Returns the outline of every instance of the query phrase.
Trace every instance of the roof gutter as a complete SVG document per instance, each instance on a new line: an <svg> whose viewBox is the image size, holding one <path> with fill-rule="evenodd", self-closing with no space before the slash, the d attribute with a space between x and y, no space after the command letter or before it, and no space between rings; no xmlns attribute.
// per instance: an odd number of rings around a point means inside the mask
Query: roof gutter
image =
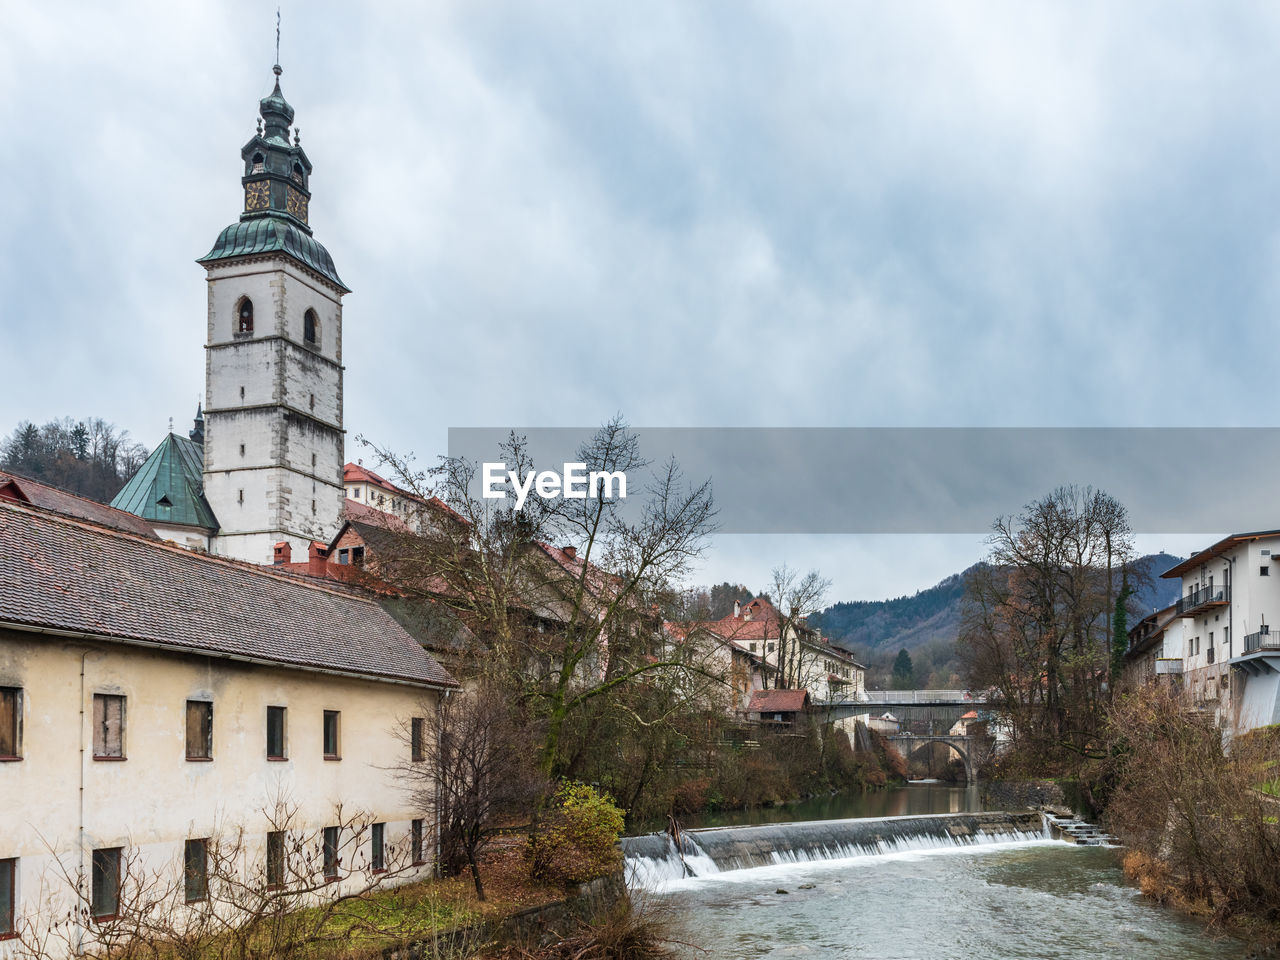
<svg viewBox="0 0 1280 960"><path fill-rule="evenodd" d="M225 652L205 648L180 646L162 642L45 627L17 622L0 620L0 629L9 629L14 631L138 647L173 654L189 654L278 669L290 669L323 675L362 679L377 682L421 688L426 688L450 691L458 685L427 681L412 681L378 674L319 667Z"/></svg>

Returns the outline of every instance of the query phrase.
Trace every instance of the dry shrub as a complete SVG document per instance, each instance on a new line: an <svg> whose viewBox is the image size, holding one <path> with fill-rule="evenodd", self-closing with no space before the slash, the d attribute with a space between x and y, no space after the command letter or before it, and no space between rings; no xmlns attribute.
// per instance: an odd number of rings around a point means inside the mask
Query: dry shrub
<svg viewBox="0 0 1280 960"><path fill-rule="evenodd" d="M1256 788L1274 776L1278 748L1274 737L1237 737L1226 754L1219 731L1202 715L1190 710L1176 691L1151 686L1116 702L1111 713L1109 738L1112 790L1106 811L1113 829L1130 849L1131 869L1145 892L1195 912L1204 912L1214 924L1234 923L1242 918L1273 931L1262 936L1252 931L1250 937L1280 941L1280 871L1275 870L1280 852L1279 804Z"/></svg>
<svg viewBox="0 0 1280 960"><path fill-rule="evenodd" d="M677 815L697 813L708 808L708 796L711 786L711 779L707 777L701 777L678 784L673 790L670 803L670 811Z"/></svg>
<svg viewBox="0 0 1280 960"><path fill-rule="evenodd" d="M614 903L596 910L587 919L579 921L577 928L568 935L538 945L524 944L509 945L498 954L499 960L667 960L672 956L675 943L668 934L673 922L673 908L669 901L655 902L623 897Z"/></svg>

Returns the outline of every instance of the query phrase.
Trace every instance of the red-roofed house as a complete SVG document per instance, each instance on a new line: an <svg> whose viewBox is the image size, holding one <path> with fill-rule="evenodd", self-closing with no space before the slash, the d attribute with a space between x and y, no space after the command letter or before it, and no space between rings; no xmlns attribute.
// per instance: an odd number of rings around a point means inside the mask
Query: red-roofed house
<svg viewBox="0 0 1280 960"><path fill-rule="evenodd" d="M809 692L804 689L757 690L752 696L747 707L748 714L761 722L789 726L794 724L809 710L810 700Z"/></svg>
<svg viewBox="0 0 1280 960"><path fill-rule="evenodd" d="M744 604L735 604L734 614L705 625L709 631L744 648L748 653L760 656L774 671L778 670L784 629L786 633L785 651L787 660L786 674L808 690L816 703L839 703L861 700L865 694L865 668L847 651L837 646L803 622L787 624L767 598L756 598Z"/></svg>

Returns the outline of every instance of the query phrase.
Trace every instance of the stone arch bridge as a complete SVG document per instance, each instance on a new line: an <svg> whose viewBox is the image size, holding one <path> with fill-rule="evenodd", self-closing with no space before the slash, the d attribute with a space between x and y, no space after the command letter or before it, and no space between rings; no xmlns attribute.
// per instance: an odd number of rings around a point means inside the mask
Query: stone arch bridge
<svg viewBox="0 0 1280 960"><path fill-rule="evenodd" d="M883 735L885 739L896 746L905 758L909 759L911 754L917 749L930 743L941 743L953 749L961 758L964 763L967 783L977 782L977 771L984 746L981 738L968 736L946 735L920 735L908 733Z"/></svg>

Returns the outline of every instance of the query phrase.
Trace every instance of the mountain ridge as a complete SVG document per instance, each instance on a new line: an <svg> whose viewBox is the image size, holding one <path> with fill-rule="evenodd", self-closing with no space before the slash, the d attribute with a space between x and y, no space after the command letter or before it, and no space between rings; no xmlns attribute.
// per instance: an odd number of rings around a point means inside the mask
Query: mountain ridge
<svg viewBox="0 0 1280 960"><path fill-rule="evenodd" d="M981 562L915 593L885 600L837 602L810 617L810 624L818 628L835 644L842 647L875 650L883 648L915 650L939 640L954 642L959 632L965 579L970 572L980 566ZM1184 559L1161 552L1145 555L1134 562L1134 566L1146 574L1148 582L1141 584L1133 597L1132 609L1144 612L1171 604L1180 594L1180 581L1161 581L1159 575Z"/></svg>

